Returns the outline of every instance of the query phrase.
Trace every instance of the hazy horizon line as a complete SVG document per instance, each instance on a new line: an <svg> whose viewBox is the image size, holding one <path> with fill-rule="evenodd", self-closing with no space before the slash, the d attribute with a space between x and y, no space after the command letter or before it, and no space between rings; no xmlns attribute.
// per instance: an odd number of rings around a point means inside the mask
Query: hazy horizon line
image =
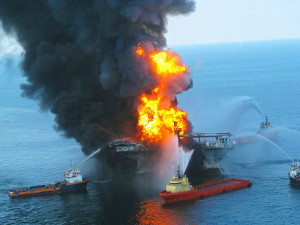
<svg viewBox="0 0 300 225"><path fill-rule="evenodd" d="M236 41L232 41L216 42L196 43L178 44L173 44L167 45L167 47L178 46L183 46L200 45L210 45L227 44L241 44L245 43L262 42L279 41L293 41L300 40L300 37L296 37L298 38L280 38L268 39L254 40Z"/></svg>

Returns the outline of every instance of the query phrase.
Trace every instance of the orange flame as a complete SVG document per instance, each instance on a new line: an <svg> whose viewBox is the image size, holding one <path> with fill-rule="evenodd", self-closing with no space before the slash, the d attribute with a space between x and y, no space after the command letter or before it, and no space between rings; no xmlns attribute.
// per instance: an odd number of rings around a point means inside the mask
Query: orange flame
<svg viewBox="0 0 300 225"><path fill-rule="evenodd" d="M156 72L158 75L167 76L173 74L177 74L186 71L186 67L181 65L179 65L179 57L173 53L169 51L162 51L151 54L150 57L154 64L156 71Z"/></svg>
<svg viewBox="0 0 300 225"><path fill-rule="evenodd" d="M175 107L170 107L166 108L164 103L167 101L170 105L172 101L164 96L163 91L168 85L166 77L173 75L182 75L187 70L186 66L180 64L180 59L178 55L168 50L169 51L157 51L150 53L147 59L153 67L153 70L158 77L160 77L160 85L152 90L150 95L144 93L139 96L140 102L138 112L138 138L142 141L159 142L170 135L175 134L175 125L180 134L182 134L186 132L188 128L187 117L187 113ZM145 52L140 42L136 51L137 55L145 57Z"/></svg>
<svg viewBox="0 0 300 225"><path fill-rule="evenodd" d="M160 106L162 101L163 97L155 94L151 95L142 94L140 97L141 102L141 108L138 113L139 117L138 125L139 129L139 135L141 140L143 141L147 140L152 142L156 142L160 141L169 135L175 134L174 128L174 121L178 129L180 129L180 134L182 134L186 131L188 126L186 121L187 117L187 113L179 109L172 107L165 109Z"/></svg>
<svg viewBox="0 0 300 225"><path fill-rule="evenodd" d="M136 53L138 55L144 57L145 55L144 49L142 48L141 43L138 43Z"/></svg>

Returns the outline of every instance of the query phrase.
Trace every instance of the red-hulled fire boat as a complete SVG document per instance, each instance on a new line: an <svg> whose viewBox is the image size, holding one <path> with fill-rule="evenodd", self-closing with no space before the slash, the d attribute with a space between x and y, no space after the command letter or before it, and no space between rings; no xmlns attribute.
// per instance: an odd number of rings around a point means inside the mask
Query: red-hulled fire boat
<svg viewBox="0 0 300 225"><path fill-rule="evenodd" d="M173 175L173 176L170 182L166 187L166 190L160 192L160 196L162 197L165 202L171 202L187 200L199 198L203 199L204 197L221 193L225 193L229 191L253 186L250 180L234 179L236 178L225 179L213 182L206 183L201 185L191 186L190 182L186 176L181 176L178 167L177 175Z"/></svg>

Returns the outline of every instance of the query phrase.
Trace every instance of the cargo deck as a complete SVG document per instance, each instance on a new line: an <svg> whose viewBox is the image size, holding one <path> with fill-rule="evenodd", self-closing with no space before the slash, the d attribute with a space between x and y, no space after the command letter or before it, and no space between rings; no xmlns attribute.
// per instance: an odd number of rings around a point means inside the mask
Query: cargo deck
<svg viewBox="0 0 300 225"><path fill-rule="evenodd" d="M174 193L168 192L165 190L160 193L160 195L164 200L166 202L170 202L186 200L194 199L199 198L203 199L204 197L221 193L226 193L226 192L234 190L253 186L250 180L244 180L240 179L230 178L231 179L226 179L213 182L206 183L201 185L193 186L192 189L193 190Z"/></svg>

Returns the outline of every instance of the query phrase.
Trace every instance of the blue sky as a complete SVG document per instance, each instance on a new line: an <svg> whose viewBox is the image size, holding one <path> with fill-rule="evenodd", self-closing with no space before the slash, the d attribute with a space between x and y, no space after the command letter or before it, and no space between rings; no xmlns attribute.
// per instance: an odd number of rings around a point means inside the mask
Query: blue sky
<svg viewBox="0 0 300 225"><path fill-rule="evenodd" d="M196 44L228 42L238 42L262 40L284 39L295 38L300 38L300 0L196 0L196 11L188 16L184 16L168 17L168 31L166 35L168 45ZM15 53L19 53L22 49L13 38L5 36L0 23L0 54Z"/></svg>
<svg viewBox="0 0 300 225"><path fill-rule="evenodd" d="M168 45L207 43L232 42L279 39L300 38L300 0L196 0L196 6L197 8L195 12L187 16L170 17L168 24L168 33L166 34Z"/></svg>

